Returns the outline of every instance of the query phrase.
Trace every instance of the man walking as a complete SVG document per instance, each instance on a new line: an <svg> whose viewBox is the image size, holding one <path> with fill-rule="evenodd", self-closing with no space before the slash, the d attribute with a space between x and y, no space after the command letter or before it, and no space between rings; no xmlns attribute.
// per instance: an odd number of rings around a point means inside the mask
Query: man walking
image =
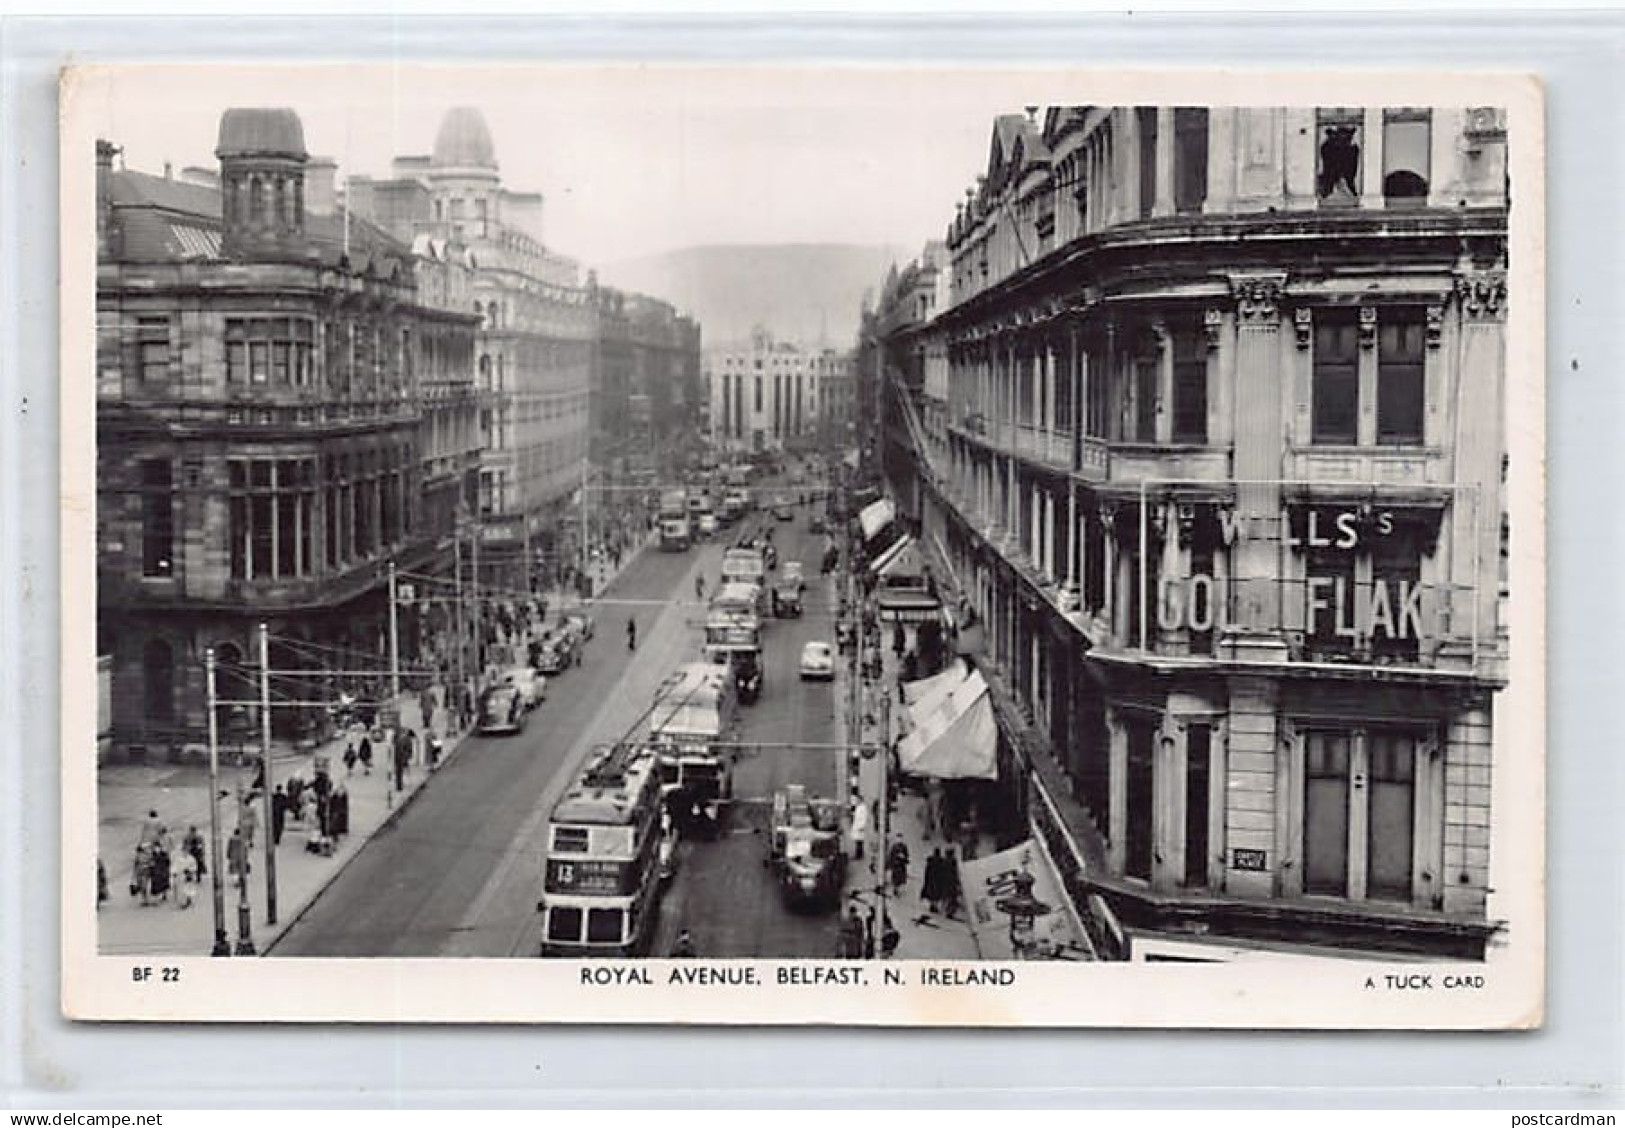
<svg viewBox="0 0 1625 1128"><path fill-rule="evenodd" d="M629 651L635 650L636 644L637 629L635 618L629 618L627 624L627 642Z"/></svg>

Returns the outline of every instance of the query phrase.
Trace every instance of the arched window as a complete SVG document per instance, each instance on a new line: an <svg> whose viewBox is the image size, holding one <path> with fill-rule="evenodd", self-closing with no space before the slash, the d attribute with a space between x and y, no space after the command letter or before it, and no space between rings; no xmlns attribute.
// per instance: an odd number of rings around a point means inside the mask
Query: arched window
<svg viewBox="0 0 1625 1128"><path fill-rule="evenodd" d="M160 639L154 639L147 642L144 648L142 661L144 684L144 715L150 721L168 722L174 720L174 661L172 648L167 642Z"/></svg>

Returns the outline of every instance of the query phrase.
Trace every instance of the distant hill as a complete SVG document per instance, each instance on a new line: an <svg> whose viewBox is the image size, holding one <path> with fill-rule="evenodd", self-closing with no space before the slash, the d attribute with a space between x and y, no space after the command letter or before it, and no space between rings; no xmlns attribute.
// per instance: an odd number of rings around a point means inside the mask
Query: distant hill
<svg viewBox="0 0 1625 1128"><path fill-rule="evenodd" d="M902 248L865 245L789 244L785 245L708 245L609 264L598 271L602 283L663 298L700 320L705 348L747 341L754 325L766 326L777 339L815 347L822 341L837 349L854 345L865 291L878 293L890 264L906 262L913 255Z"/></svg>

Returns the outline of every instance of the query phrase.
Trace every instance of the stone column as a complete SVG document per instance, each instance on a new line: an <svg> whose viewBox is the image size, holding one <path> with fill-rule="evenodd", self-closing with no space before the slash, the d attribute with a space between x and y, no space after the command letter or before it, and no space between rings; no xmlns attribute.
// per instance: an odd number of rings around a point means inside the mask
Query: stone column
<svg viewBox="0 0 1625 1128"><path fill-rule="evenodd" d="M1203 210L1206 214L1226 214L1234 210L1236 187L1236 171L1239 158L1236 140L1236 109L1228 107L1212 107L1209 112L1208 184Z"/></svg>
<svg viewBox="0 0 1625 1128"><path fill-rule="evenodd" d="M1362 151L1360 155L1361 185L1360 203L1363 208L1379 209L1385 206L1382 184L1383 174L1383 126L1384 112L1382 106L1367 106L1364 111L1361 133Z"/></svg>
<svg viewBox="0 0 1625 1128"><path fill-rule="evenodd" d="M1157 403L1154 420L1155 436L1157 443L1166 445L1172 443L1173 433L1173 351L1171 337L1166 323L1159 320L1153 324L1153 337L1157 346L1158 368Z"/></svg>
<svg viewBox="0 0 1625 1128"><path fill-rule="evenodd" d="M1173 107L1158 107L1156 111L1157 123L1155 193L1153 208L1153 216L1169 216L1175 213L1174 167L1176 146L1174 111Z"/></svg>
<svg viewBox="0 0 1625 1128"><path fill-rule="evenodd" d="M1451 574L1455 605L1450 615L1448 636L1441 645L1441 658L1458 670L1468 664L1475 649L1480 657L1496 653L1502 448L1500 414L1504 393L1504 323L1507 279L1504 270L1469 268L1457 274L1455 289L1460 321L1456 363L1458 384L1483 391L1457 397L1455 429L1455 479L1460 485L1447 516Z"/></svg>
<svg viewBox="0 0 1625 1128"><path fill-rule="evenodd" d="M1235 428L1234 459L1240 532L1234 551L1235 579L1234 601L1235 618L1226 632L1226 657L1267 660L1279 656L1286 648L1279 633L1281 604L1278 581L1278 543L1281 507L1279 479L1281 471L1283 438L1282 423L1280 312L1286 279L1282 273L1231 276L1238 326L1235 371Z"/></svg>
<svg viewBox="0 0 1625 1128"><path fill-rule="evenodd" d="M1108 707L1106 712L1109 746L1109 766L1108 867L1113 875L1123 875L1126 862L1127 798L1126 774L1128 755L1128 732L1122 716L1116 709Z"/></svg>

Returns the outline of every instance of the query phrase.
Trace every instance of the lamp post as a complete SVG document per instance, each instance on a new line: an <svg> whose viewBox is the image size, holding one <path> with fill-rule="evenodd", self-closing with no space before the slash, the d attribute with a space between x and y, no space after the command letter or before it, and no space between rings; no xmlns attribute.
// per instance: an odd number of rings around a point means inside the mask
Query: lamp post
<svg viewBox="0 0 1625 1128"><path fill-rule="evenodd" d="M1023 854L1023 869L1012 877L1015 893L995 901L995 907L1010 917L1009 931L1014 957L1019 960L1031 959L1035 952L1034 923L1037 918L1049 914L1054 909L1031 894L1036 880L1026 869L1028 859Z"/></svg>
<svg viewBox="0 0 1625 1128"><path fill-rule="evenodd" d="M229 956L231 952L225 928L223 879L221 868L218 801L218 724L216 700L216 662L214 648L205 648L205 664L208 717L210 865L214 930L215 935L211 955L217 957Z"/></svg>
<svg viewBox="0 0 1625 1128"><path fill-rule="evenodd" d="M269 671L268 624L260 622L258 631L259 653L261 670L260 685L262 761L262 783L263 823L265 850L267 903L266 923L273 925L278 921L277 904L276 850L274 823L271 705L269 694Z"/></svg>

